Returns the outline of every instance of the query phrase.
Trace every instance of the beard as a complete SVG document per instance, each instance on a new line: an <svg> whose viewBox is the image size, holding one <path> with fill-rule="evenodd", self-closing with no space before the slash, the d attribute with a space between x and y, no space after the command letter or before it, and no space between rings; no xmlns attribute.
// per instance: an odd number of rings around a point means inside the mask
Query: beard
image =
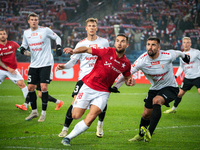
<svg viewBox="0 0 200 150"><path fill-rule="evenodd" d="M2 39L0 40L2 43L6 42L6 39Z"/></svg>
<svg viewBox="0 0 200 150"><path fill-rule="evenodd" d="M125 49L118 50L115 46L115 51L120 54L126 51L125 50Z"/></svg>
<svg viewBox="0 0 200 150"><path fill-rule="evenodd" d="M148 50L148 53L147 51L148 55L152 57L156 55L156 52L153 52L153 50L151 54Z"/></svg>

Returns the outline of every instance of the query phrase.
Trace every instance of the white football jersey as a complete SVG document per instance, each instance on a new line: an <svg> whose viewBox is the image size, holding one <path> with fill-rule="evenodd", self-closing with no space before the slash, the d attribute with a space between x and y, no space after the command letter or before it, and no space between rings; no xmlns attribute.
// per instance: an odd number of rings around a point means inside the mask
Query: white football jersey
<svg viewBox="0 0 200 150"><path fill-rule="evenodd" d="M29 29L24 31L22 45L20 45L26 49L30 48L31 56L31 62L30 67L34 68L38 68L46 66L51 66L51 39L56 40L56 44L62 45L61 44L61 40L59 36L50 29L47 27L43 27L39 26L37 30L33 31L29 28Z"/></svg>
<svg viewBox="0 0 200 150"><path fill-rule="evenodd" d="M174 76L173 69L172 61L174 61L180 54L180 52L172 50L168 50L166 51L160 50L159 55L159 57L155 59L151 59L148 55L147 52L143 53L134 63L132 66L131 71L132 75L133 74L140 70L142 71L151 84L150 90L158 90L168 86L177 87L178 87L177 83Z"/></svg>
<svg viewBox="0 0 200 150"><path fill-rule="evenodd" d="M81 54L77 54L71 55L71 59L81 60L80 61L80 69L79 76L78 80L80 80L92 70L94 66L97 59L97 56L86 53L79 53ZM93 41L86 40L88 39L86 38L78 43L77 44L75 48L75 49L82 46L98 48L109 47L109 43L107 39L102 38L98 36L97 35L97 39Z"/></svg>
<svg viewBox="0 0 200 150"><path fill-rule="evenodd" d="M191 48L189 51L185 52L182 53L186 53L185 54L190 56L190 62L189 64L185 63L180 57L180 68L182 68L182 70L179 74L177 70L176 76L179 76L180 74L183 70L184 68L185 76L188 79L194 79L200 77L200 51L196 49Z"/></svg>

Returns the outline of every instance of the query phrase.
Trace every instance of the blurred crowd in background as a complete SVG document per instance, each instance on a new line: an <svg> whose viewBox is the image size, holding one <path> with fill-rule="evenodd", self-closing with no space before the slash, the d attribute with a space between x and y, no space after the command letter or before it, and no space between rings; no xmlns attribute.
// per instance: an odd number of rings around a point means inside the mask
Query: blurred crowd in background
<svg viewBox="0 0 200 150"><path fill-rule="evenodd" d="M200 0L106 0L59 0L55 1L51 0L18 0L14 1L10 0L0 1L0 27L5 28L9 36L8 40L16 41L20 45L22 40L23 31L29 28L27 21L27 17L30 12L36 12L40 17L40 21L39 25L49 27L61 37L63 42L63 47L69 47L74 48L78 41L79 41L86 37L85 22L80 20L83 13L91 17L95 16L88 15L93 7L95 13L101 14L98 17L98 35L109 40L110 46L114 46L115 35L119 33L124 33L130 37L130 45L126 52L128 58L134 60L133 55L137 57L135 54L140 54L146 50L145 46L147 38L150 36L158 36L161 40L161 49L166 50L171 49L182 50L182 39L185 35L192 39L192 47L200 50ZM56 58L58 62L66 62L65 59ZM110 8L112 12L105 14L105 10ZM19 61L28 61L22 57L17 60ZM55 43L52 42L52 47L55 47Z"/></svg>

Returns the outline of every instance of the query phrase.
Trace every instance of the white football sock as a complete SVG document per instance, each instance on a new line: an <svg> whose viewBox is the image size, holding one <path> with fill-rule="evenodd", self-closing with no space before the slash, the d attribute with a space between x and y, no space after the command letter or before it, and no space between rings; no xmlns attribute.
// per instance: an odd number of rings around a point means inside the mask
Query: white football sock
<svg viewBox="0 0 200 150"><path fill-rule="evenodd" d="M57 99L56 104L59 104L60 102L61 101Z"/></svg>
<svg viewBox="0 0 200 150"><path fill-rule="evenodd" d="M71 139L77 136L88 129L89 128L85 123L83 119L82 121L78 122L75 126L73 130L71 131L69 135L65 136L70 139Z"/></svg>
<svg viewBox="0 0 200 150"><path fill-rule="evenodd" d="M178 108L173 106L172 109L172 110L176 110Z"/></svg>
<svg viewBox="0 0 200 150"><path fill-rule="evenodd" d="M98 125L104 126L103 125L103 121L99 121L98 119Z"/></svg>
<svg viewBox="0 0 200 150"><path fill-rule="evenodd" d="M42 110L42 113L41 114L45 116L46 115L46 111Z"/></svg>
<svg viewBox="0 0 200 150"><path fill-rule="evenodd" d="M24 98L26 98L28 94L29 90L28 92L28 89L26 85L25 87L21 89L23 93Z"/></svg>
<svg viewBox="0 0 200 150"><path fill-rule="evenodd" d="M68 127L66 127L64 126L62 130L63 132L64 130L68 131Z"/></svg>

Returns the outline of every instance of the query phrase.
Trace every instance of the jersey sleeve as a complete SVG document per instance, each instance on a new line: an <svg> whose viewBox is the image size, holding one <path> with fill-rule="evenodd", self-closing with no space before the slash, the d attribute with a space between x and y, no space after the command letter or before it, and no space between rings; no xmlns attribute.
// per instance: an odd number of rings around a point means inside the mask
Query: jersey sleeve
<svg viewBox="0 0 200 150"><path fill-rule="evenodd" d="M95 48L91 47L92 49L92 55L96 55L100 57L102 57L110 50L109 46L108 48Z"/></svg>
<svg viewBox="0 0 200 150"><path fill-rule="evenodd" d="M13 41L14 47L16 51L19 47L19 44Z"/></svg>
<svg viewBox="0 0 200 150"><path fill-rule="evenodd" d="M28 49L28 42L25 35L25 33L24 31L23 38L21 46L25 48L26 49Z"/></svg>
<svg viewBox="0 0 200 150"><path fill-rule="evenodd" d="M46 32L48 37L54 40L55 40L57 45L61 45L61 38L54 32L50 29L51 28L46 27Z"/></svg>
<svg viewBox="0 0 200 150"><path fill-rule="evenodd" d="M130 69L131 71L131 65L129 65L128 69L122 74L126 77L127 77L131 75Z"/></svg>
<svg viewBox="0 0 200 150"><path fill-rule="evenodd" d="M82 54L81 53L79 54L75 54L71 55L71 57L69 58L79 60L80 59ZM77 43L74 49L75 49L82 46L80 43Z"/></svg>

